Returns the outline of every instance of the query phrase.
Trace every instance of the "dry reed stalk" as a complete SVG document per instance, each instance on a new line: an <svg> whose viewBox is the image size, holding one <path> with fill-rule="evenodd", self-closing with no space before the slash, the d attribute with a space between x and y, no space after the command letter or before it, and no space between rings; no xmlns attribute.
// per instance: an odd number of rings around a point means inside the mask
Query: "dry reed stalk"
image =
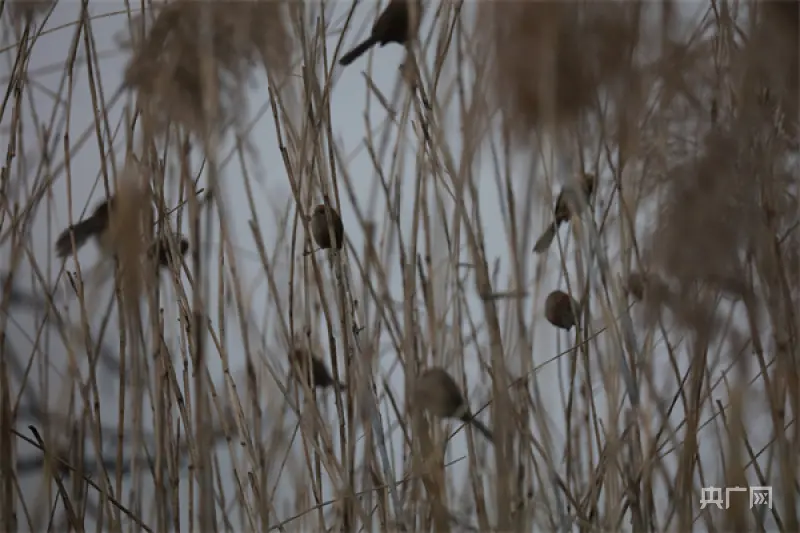
<svg viewBox="0 0 800 533"><path fill-rule="evenodd" d="M285 0L249 0L230 2L196 2L189 0L178 0L160 8L151 27L142 40L135 35L122 45L132 49L132 56L125 72L125 84L137 93L140 105L155 132L162 132L171 120L198 134L207 130L222 129L241 120L246 110L246 82L257 64L262 61L272 76L285 77L290 70L293 50ZM210 60L212 64L214 86L206 86L201 65ZM215 104L216 110L208 110L203 106L207 97ZM140 17L136 21L140 26L145 21ZM211 57L205 56L205 50L210 50ZM203 31L209 21L208 33Z"/></svg>
<svg viewBox="0 0 800 533"><path fill-rule="evenodd" d="M537 127L565 125L572 122L595 104L598 91L608 88L628 73L631 66L630 57L639 40L638 27L639 2L567 2L547 0L531 2L487 2L480 5L477 37L485 40L491 50L491 62L495 73L489 77L496 100L513 131L525 136Z"/></svg>

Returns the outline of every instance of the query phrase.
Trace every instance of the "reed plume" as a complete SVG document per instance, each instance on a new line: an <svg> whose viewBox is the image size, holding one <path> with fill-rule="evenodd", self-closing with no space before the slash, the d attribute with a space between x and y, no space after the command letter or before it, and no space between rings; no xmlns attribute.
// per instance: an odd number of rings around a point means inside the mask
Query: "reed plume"
<svg viewBox="0 0 800 533"><path fill-rule="evenodd" d="M132 50L132 56L125 72L124 83L137 94L139 106L153 131L161 133L171 120L196 133L211 129L222 130L242 120L247 110L244 88L256 64L263 63L276 83L281 83L290 70L293 50L285 0L212 3L178 0L161 8L143 39L133 37L122 45ZM211 79L205 79L204 67L211 66ZM145 24L140 16L135 22Z"/></svg>

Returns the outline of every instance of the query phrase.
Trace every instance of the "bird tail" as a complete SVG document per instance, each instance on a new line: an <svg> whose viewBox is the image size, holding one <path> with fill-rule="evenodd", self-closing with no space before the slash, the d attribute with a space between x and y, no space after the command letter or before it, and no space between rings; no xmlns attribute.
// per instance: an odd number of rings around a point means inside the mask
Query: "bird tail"
<svg viewBox="0 0 800 533"><path fill-rule="evenodd" d="M542 234L536 242L533 249L535 253L539 254L547 250L550 246L555 236L560 225L560 222L554 220L550 225Z"/></svg>
<svg viewBox="0 0 800 533"><path fill-rule="evenodd" d="M473 427L483 434L486 439L493 443L493 437L492 433L485 425L475 418L470 418L466 421L473 425Z"/></svg>
<svg viewBox="0 0 800 533"><path fill-rule="evenodd" d="M343 55L340 59L339 64L343 66L347 66L357 59L377 43L377 39L375 37L371 36L348 52Z"/></svg>
<svg viewBox="0 0 800 533"><path fill-rule="evenodd" d="M71 235L74 236L76 250L81 248L86 242L90 238L100 231L102 228L98 226L97 221L93 216L70 226L61 233L56 241L55 246L57 257L63 258L69 255L72 251L72 246Z"/></svg>

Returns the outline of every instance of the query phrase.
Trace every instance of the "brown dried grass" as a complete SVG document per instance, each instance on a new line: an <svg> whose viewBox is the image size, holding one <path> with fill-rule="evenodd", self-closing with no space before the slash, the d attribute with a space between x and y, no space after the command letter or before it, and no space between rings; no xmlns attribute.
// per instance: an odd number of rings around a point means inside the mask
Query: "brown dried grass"
<svg viewBox="0 0 800 533"><path fill-rule="evenodd" d="M5 4L12 20L23 23L49 11L55 2L55 0L11 0Z"/></svg>
<svg viewBox="0 0 800 533"><path fill-rule="evenodd" d="M287 0L247 0L231 2L196 2L192 0L177 0L161 8L143 40L135 37L122 45L132 49L132 56L125 72L125 84L137 93L139 104L154 132L161 132L171 121L199 134L209 129L221 130L241 120L246 109L244 89L254 67L261 62L272 76L285 77L291 68L293 40L288 21ZM144 24L144 18L138 17L132 27L137 28ZM204 65L210 65L210 78L204 79Z"/></svg>
<svg viewBox="0 0 800 533"><path fill-rule="evenodd" d="M748 174L738 171L736 162L730 155L740 153L739 143L724 133L710 135L705 148L706 152L695 162L672 169L668 181L663 207L657 222L654 236L650 244L650 254L653 261L669 275L682 282L739 276L730 270L740 263L740 255L760 233L757 184Z"/></svg>
<svg viewBox="0 0 800 533"><path fill-rule="evenodd" d="M711 315L705 296L695 290L700 287L753 303L754 286L753 267L767 289L771 284L775 293L780 292L774 272L766 273L777 262L774 235L786 232L796 221L796 178L793 172L794 142L786 132L795 130L796 98L786 98L789 93L796 90L796 48L787 43L797 39L797 8L775 3L765 3L760 9L761 17L750 39L741 47L731 33L725 56L717 58L725 70L742 73L723 79L725 84L716 93L732 95L722 114L715 117L689 157L675 158L665 171L658 217L645 243L645 255L650 266L678 284L680 296L673 295L668 306L688 328L700 330L715 322L700 317ZM794 63L785 63L787 56L795 56ZM785 250L790 251L796 247L789 241ZM787 23L783 18L793 16L796 20Z"/></svg>
<svg viewBox="0 0 800 533"><path fill-rule="evenodd" d="M766 75L762 82L768 84L774 104L780 105L784 114L789 117L797 117L800 61L800 8L796 1L765 1L758 4L758 23L752 37L747 44L748 65L753 71Z"/></svg>
<svg viewBox="0 0 800 533"><path fill-rule="evenodd" d="M512 129L519 133L528 133L539 126L571 124L596 103L598 91L610 89L617 82L632 74L631 54L639 42L639 3L630 1L574 2L549 0L532 2L487 2L479 7L481 20L487 21L477 26L478 35L489 47L493 73L490 77L495 98Z"/></svg>

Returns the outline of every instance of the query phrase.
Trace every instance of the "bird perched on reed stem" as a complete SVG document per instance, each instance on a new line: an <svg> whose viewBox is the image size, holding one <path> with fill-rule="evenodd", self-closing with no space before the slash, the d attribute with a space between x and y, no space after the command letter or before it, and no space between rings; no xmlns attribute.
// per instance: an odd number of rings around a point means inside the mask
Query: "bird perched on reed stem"
<svg viewBox="0 0 800 533"><path fill-rule="evenodd" d="M308 384L310 388L323 388L332 387L338 390L345 388L345 384L337 381L333 378L324 363L316 356L309 351L301 348L294 348L291 353L290 370L294 378Z"/></svg>
<svg viewBox="0 0 800 533"><path fill-rule="evenodd" d="M90 216L62 231L55 243L56 254L58 258L64 258L73 252L72 243L74 237L75 251L79 250L89 239L94 237L102 253L108 256L113 256L119 244L114 242L115 238L109 231L117 200L113 196L98 205ZM151 244L147 251L148 257L152 259L157 255L157 264L162 267L169 267L169 255L170 237L162 237ZM177 233L171 238L175 239L176 248L182 258L189 249L189 241Z"/></svg>
<svg viewBox="0 0 800 533"><path fill-rule="evenodd" d="M416 33L421 19L421 2L417 0L415 13L411 12L413 8L410 0L391 0L385 10L380 14L372 28L370 36L341 57L339 63L343 66L347 66L366 52L373 46L377 44L382 47L389 43L407 44L411 37L412 33ZM412 17L417 19L412 22Z"/></svg>
<svg viewBox="0 0 800 533"><path fill-rule="evenodd" d="M640 301L644 298L645 288L645 276L638 272L631 272L624 287L626 294L632 296L634 300Z"/></svg>
<svg viewBox="0 0 800 533"><path fill-rule="evenodd" d="M169 268L170 241L170 237L163 237L152 243L148 250L148 257L152 260L157 254L157 263L159 267ZM187 253L189 246L188 240L180 234L174 234L171 238L175 244L179 257L183 257Z"/></svg>
<svg viewBox="0 0 800 533"><path fill-rule="evenodd" d="M545 303L545 316L550 323L557 327L568 331L576 325L579 306L577 302L568 294L559 290L550 293L547 297Z"/></svg>
<svg viewBox="0 0 800 533"><path fill-rule="evenodd" d="M342 221L335 209L325 204L320 204L315 207L309 221L310 226L313 238L317 245L322 249L331 249L340 250L344 242L344 230ZM331 233L333 236L333 242L331 239Z"/></svg>
<svg viewBox="0 0 800 533"><path fill-rule="evenodd" d="M471 414L470 410L455 380L443 369L439 367L433 367L426 370L418 377L415 387L415 399L423 409L440 418L454 418L470 424L482 433L491 443L493 438L491 431Z"/></svg>
<svg viewBox="0 0 800 533"><path fill-rule="evenodd" d="M561 224L570 220L574 214L578 213L582 206L574 186L564 186L557 198L554 210L554 220L542 234L536 242L534 246L533 251L538 254L547 250L550 246ZM580 186L583 194L585 204L589 203L596 187L596 177L592 174L584 173L582 177Z"/></svg>

